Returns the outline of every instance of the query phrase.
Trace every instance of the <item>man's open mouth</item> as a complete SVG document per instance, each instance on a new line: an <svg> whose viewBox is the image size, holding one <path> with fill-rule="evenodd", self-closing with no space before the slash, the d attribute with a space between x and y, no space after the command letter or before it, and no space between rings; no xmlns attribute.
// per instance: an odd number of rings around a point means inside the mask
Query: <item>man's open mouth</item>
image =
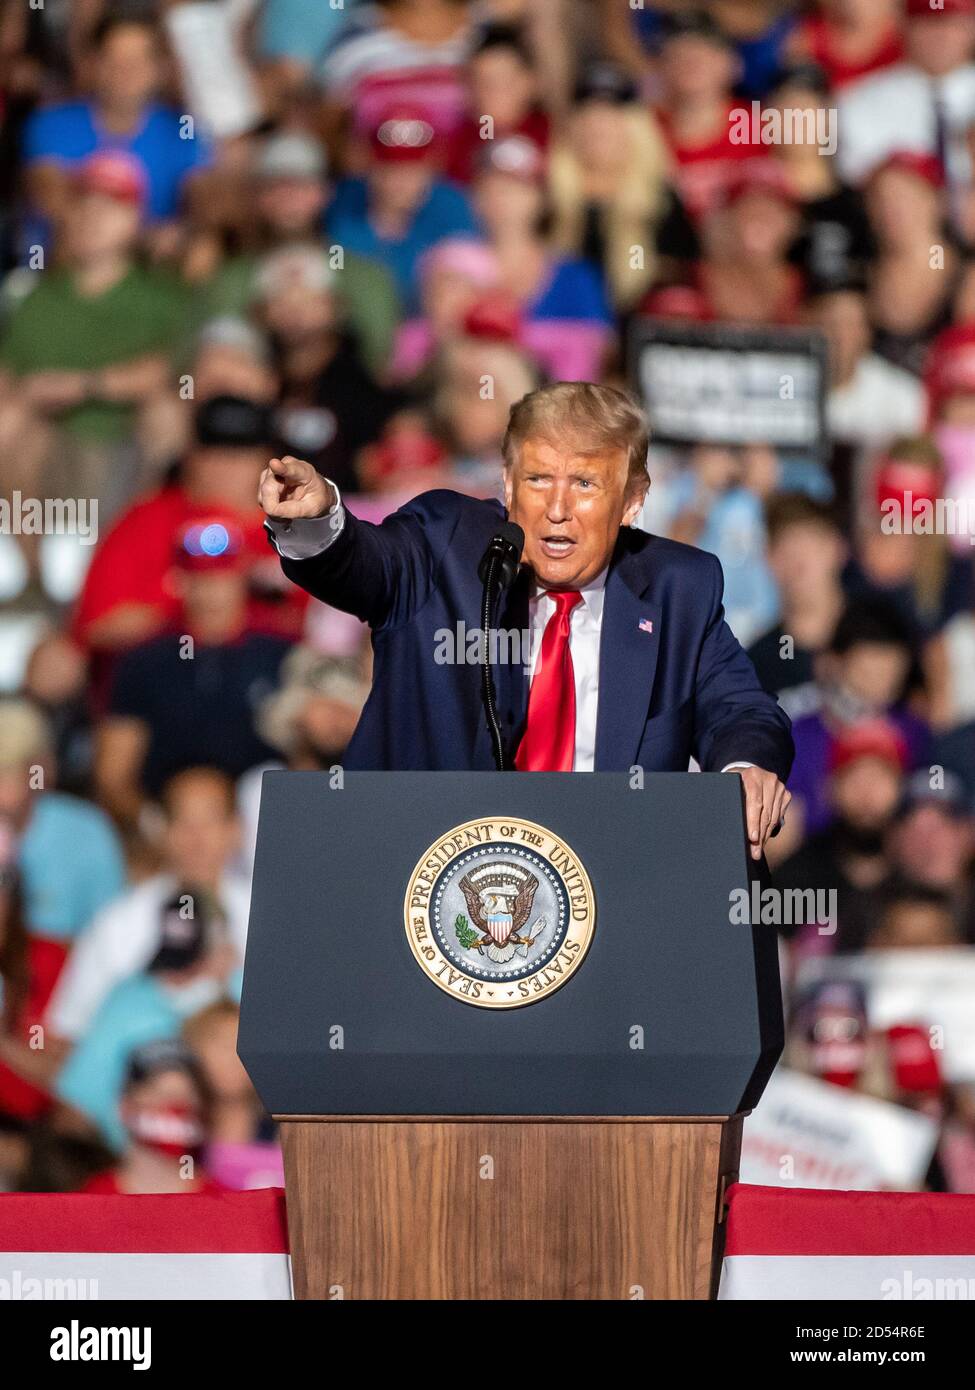
<svg viewBox="0 0 975 1390"><path fill-rule="evenodd" d="M568 555L575 548L576 542L569 537L558 535L542 536L539 541L540 547L545 555L551 558L562 558Z"/></svg>

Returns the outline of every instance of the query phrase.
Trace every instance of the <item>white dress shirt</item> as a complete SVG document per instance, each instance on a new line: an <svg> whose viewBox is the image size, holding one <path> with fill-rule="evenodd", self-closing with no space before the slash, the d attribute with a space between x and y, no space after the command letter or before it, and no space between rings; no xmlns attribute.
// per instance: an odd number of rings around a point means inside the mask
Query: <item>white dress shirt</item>
<svg viewBox="0 0 975 1390"><path fill-rule="evenodd" d="M583 599L570 612L570 645L576 694L576 729L573 771L594 771L598 699L600 643L607 570L580 590ZM342 532L345 514L338 489L332 484L338 500L330 512L321 518L286 521L268 519L265 524L280 555L296 561L311 558L327 549ZM555 603L546 590L537 584L529 600L530 680L534 677L545 626L555 610ZM732 762L721 771L754 766L747 762Z"/></svg>

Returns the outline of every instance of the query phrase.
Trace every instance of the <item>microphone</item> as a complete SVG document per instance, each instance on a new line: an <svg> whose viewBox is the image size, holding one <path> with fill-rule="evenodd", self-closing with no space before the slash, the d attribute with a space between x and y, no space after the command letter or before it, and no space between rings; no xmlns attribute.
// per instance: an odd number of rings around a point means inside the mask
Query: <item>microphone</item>
<svg viewBox="0 0 975 1390"><path fill-rule="evenodd" d="M481 624L484 639L481 650L481 676L482 700L489 730L497 770L504 771L509 769L496 707L490 655L491 648L490 635L493 611L497 598L513 581L517 573L525 540L523 529L515 523L508 521L498 527L478 565L478 575L483 585Z"/></svg>
<svg viewBox="0 0 975 1390"><path fill-rule="evenodd" d="M525 538L523 529L515 523L509 521L503 523L492 538L478 566L478 575L483 584L487 582L492 560L497 559L501 591L510 586L516 574L524 546Z"/></svg>

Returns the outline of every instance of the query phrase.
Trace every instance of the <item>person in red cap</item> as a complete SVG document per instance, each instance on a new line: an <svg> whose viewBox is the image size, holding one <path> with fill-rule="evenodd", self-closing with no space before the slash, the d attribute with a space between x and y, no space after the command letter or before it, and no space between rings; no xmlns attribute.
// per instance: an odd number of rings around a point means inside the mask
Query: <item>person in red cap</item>
<svg viewBox="0 0 975 1390"><path fill-rule="evenodd" d="M291 645L286 639L253 631L248 615L248 572L255 560L236 514L215 512L180 526L172 542L173 584L182 608L173 629L131 649L117 664L95 758L94 777L101 801L123 824L135 821L146 795L157 796L169 777L186 767L208 765L234 778L273 755L255 729L256 702L278 685L280 666Z"/></svg>
<svg viewBox="0 0 975 1390"><path fill-rule="evenodd" d="M422 254L443 237L476 233L474 214L463 191L439 175L444 155L443 140L426 108L414 103L394 102L381 109L369 130L368 153L365 176L340 180L326 215L327 230L333 241L352 251L382 263L394 275L406 312L415 312L418 307L417 264Z"/></svg>
<svg viewBox="0 0 975 1390"><path fill-rule="evenodd" d="M959 142L975 108L975 0L906 0L905 61L845 86L839 97L840 171L848 182L859 184L893 151L908 150L937 157L945 165L950 185L966 178L965 153Z"/></svg>
<svg viewBox="0 0 975 1390"><path fill-rule="evenodd" d="M79 496L99 499L99 524L104 526L137 485L143 469L157 462L150 421L153 408L169 387L171 357L184 330L190 302L181 285L138 264L136 250L147 186L139 163L123 151L96 153L76 171L54 263L31 275L32 289L11 311L0 337L0 442L0 472L7 487L20 488L25 496Z"/></svg>
<svg viewBox="0 0 975 1390"><path fill-rule="evenodd" d="M965 323L947 328L932 344L927 360L926 378L932 422L936 424L944 422L975 426L975 324Z"/></svg>
<svg viewBox="0 0 975 1390"><path fill-rule="evenodd" d="M972 538L975 533L975 324L969 322L949 328L934 342L928 358L927 383L930 405L931 428L944 464L945 477L943 495L956 504L962 522L956 535L948 539L952 550L964 559L970 559Z"/></svg>
<svg viewBox="0 0 975 1390"><path fill-rule="evenodd" d="M696 269L696 283L707 301L709 318L744 323L789 324L796 320L803 288L801 275L787 258L800 226L799 211L784 171L772 159L741 165L727 181L719 205L705 220L702 238L704 256Z"/></svg>
<svg viewBox="0 0 975 1390"><path fill-rule="evenodd" d="M342 129L350 113L355 131L369 131L390 102L423 102L438 131L446 137L462 119L465 105L464 66L474 35L471 0L382 0L376 4L355 6L356 14L329 47L318 74L324 96L324 122L329 129Z"/></svg>
<svg viewBox="0 0 975 1390"><path fill-rule="evenodd" d="M826 744L825 819L800 848L776 868L776 881L781 890L811 886L835 892L836 916L825 935L813 929L808 941L820 950L853 951L862 948L876 920L891 872L885 839L899 802L909 754L905 739L894 723L883 719L868 719L843 726Z"/></svg>
<svg viewBox="0 0 975 1390"><path fill-rule="evenodd" d="M802 19L790 39L788 48L791 59L813 62L823 69L832 87L838 89L901 62L905 54L901 23L901 0L819 0L813 12Z"/></svg>

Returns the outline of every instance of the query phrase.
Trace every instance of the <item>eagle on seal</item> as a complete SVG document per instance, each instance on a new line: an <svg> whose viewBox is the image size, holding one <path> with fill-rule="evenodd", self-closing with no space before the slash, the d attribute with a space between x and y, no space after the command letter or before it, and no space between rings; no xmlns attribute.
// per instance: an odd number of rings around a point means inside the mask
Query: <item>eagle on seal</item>
<svg viewBox="0 0 975 1390"><path fill-rule="evenodd" d="M472 921L482 934L480 939L470 948L485 953L495 963L505 963L513 957L517 948L521 947L525 955L538 935L524 937L519 934L528 919L539 881L535 875L529 874L522 886L504 880L503 871L498 876L499 880L477 887L467 874L460 881L459 885L464 895ZM545 922L536 922L534 926L540 930Z"/></svg>

